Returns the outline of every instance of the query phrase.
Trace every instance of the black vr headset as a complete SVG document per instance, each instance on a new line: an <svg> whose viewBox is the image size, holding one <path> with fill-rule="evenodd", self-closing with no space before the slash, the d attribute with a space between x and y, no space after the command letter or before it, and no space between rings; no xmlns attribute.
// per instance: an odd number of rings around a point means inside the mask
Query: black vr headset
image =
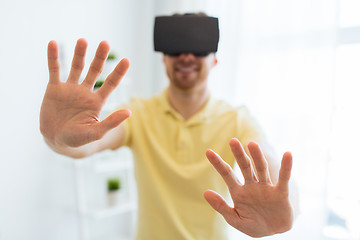
<svg viewBox="0 0 360 240"><path fill-rule="evenodd" d="M154 33L154 46L155 50L173 56L177 56L183 53L192 53L197 56L207 56L209 53L217 51L219 39L219 34L218 19L213 17L190 15L175 16L159 16L155 18Z"/></svg>

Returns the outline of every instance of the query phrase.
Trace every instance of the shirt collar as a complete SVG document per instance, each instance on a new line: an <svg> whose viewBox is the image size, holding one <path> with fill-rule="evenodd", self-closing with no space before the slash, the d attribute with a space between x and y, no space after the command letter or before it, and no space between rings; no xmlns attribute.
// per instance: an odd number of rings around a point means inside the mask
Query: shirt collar
<svg viewBox="0 0 360 240"><path fill-rule="evenodd" d="M176 120L184 122L187 125L194 125L202 123L206 121L206 120L210 115L212 107L214 104L214 100L211 94L210 94L208 99L204 106L199 110L196 114L186 121L183 118L170 104L169 100L168 99L168 88L167 88L160 94L159 99L162 108L164 113L173 116Z"/></svg>

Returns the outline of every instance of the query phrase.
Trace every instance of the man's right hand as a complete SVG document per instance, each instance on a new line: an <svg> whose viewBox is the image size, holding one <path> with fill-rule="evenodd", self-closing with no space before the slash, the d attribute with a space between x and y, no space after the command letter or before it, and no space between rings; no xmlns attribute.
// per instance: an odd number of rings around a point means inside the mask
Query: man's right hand
<svg viewBox="0 0 360 240"><path fill-rule="evenodd" d="M84 60L87 46L87 42L83 39L79 39L76 45L70 73L66 82L61 82L59 74L58 48L56 42L51 40L48 45L48 56L49 82L45 94L41 108L40 117L40 130L49 145L55 147L78 147L100 139L111 129L115 128L123 121L130 116L130 111L125 109L117 111L112 114L102 121L98 120L101 109L109 95L118 85L129 67L129 61L126 59L122 59L113 71L106 79L103 85L94 93L93 87L102 70L110 48L108 43L104 41L99 44L97 50L86 77L83 82L79 85L79 79L84 66Z"/></svg>

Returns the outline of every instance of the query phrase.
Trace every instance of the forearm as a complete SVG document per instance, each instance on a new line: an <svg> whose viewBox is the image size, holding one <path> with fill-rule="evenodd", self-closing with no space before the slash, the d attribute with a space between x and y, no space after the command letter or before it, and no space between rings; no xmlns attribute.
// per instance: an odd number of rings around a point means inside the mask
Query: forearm
<svg viewBox="0 0 360 240"><path fill-rule="evenodd" d="M50 148L57 153L73 158L82 158L90 156L95 153L100 151L97 142L93 142L79 147L71 147L54 143L45 138L44 139L45 141Z"/></svg>
<svg viewBox="0 0 360 240"><path fill-rule="evenodd" d="M90 156L95 153L105 150L109 149L114 150L120 147L124 144L125 132L123 125L119 125L119 126L113 129L108 132L100 139L86 144L78 147L71 147L48 139L48 138L44 137L45 141L50 148L56 152L63 155L74 158L82 158Z"/></svg>

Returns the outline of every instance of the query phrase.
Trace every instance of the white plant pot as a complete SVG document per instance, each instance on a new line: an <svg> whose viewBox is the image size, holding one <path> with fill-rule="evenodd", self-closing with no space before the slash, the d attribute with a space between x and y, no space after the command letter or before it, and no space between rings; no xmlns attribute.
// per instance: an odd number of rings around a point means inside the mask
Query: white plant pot
<svg viewBox="0 0 360 240"><path fill-rule="evenodd" d="M107 197L108 195L108 205L110 206L114 206L118 204L120 196L119 191L109 191Z"/></svg>

